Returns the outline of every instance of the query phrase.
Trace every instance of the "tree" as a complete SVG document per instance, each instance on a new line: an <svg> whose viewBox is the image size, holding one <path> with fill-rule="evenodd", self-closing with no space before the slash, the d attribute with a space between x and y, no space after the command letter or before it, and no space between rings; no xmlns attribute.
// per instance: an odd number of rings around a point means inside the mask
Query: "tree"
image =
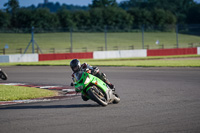
<svg viewBox="0 0 200 133"><path fill-rule="evenodd" d="M131 14L134 18L133 25L141 26L144 25L152 25L153 23L153 19L152 12L150 12L150 11L146 9L132 8L127 11L130 15Z"/></svg>
<svg viewBox="0 0 200 133"><path fill-rule="evenodd" d="M0 28L5 28L9 27L10 23L10 15L9 14L4 12L0 10Z"/></svg>
<svg viewBox="0 0 200 133"><path fill-rule="evenodd" d="M166 11L162 9L155 9L154 8L153 13L154 24L158 26L171 25L175 24L176 22L176 18L170 11Z"/></svg>
<svg viewBox="0 0 200 133"><path fill-rule="evenodd" d="M133 17L124 10L118 7L116 0L93 0L91 5L89 5L91 9L90 8L91 25L96 26L101 26L99 27L104 28L105 25L113 27L123 28L128 27L132 25Z"/></svg>
<svg viewBox="0 0 200 133"><path fill-rule="evenodd" d="M97 27L104 28L103 12L103 9L101 8L94 8L89 11L90 15L90 20L92 27Z"/></svg>
<svg viewBox="0 0 200 133"><path fill-rule="evenodd" d="M103 15L104 25L115 27L122 28L123 30L123 28L131 26L134 18L132 17L134 16L132 16L122 9L121 8L113 7L109 7L111 8L107 8L103 10Z"/></svg>
<svg viewBox="0 0 200 133"><path fill-rule="evenodd" d="M6 3L5 2L4 7L8 7L6 9L7 12L11 14L11 25L12 27L16 27L17 18L16 17L16 13L19 8L19 4L18 0L8 0L8 3Z"/></svg>
<svg viewBox="0 0 200 133"><path fill-rule="evenodd" d="M60 6L59 2L56 2L55 4L52 2L47 2L49 3L42 4L38 4L38 8L47 8L51 11L49 12L55 12L60 8L62 7Z"/></svg>
<svg viewBox="0 0 200 133"><path fill-rule="evenodd" d="M150 4L151 2L153 6L151 7L158 8L170 11L172 13L176 16L177 20L177 21L180 25L180 23L185 23L186 21L187 16L186 16L188 11L191 7L195 5L194 0L149 0Z"/></svg>
<svg viewBox="0 0 200 133"><path fill-rule="evenodd" d="M74 12L73 13L72 19L76 26L77 27L79 28L91 26L90 21L90 15L88 11L80 11L82 10Z"/></svg>
<svg viewBox="0 0 200 133"><path fill-rule="evenodd" d="M8 2L4 4L4 7L8 7L6 9L7 12L12 14L12 15L16 13L17 9L19 8L19 4L18 0L8 0Z"/></svg>
<svg viewBox="0 0 200 133"><path fill-rule="evenodd" d="M200 24L200 4L196 5L190 8L187 15L187 22L190 24Z"/></svg>
<svg viewBox="0 0 200 133"><path fill-rule="evenodd" d="M169 25L175 25L177 21L177 19L175 15L170 11L165 11L166 16L165 14L166 18L165 23Z"/></svg>
<svg viewBox="0 0 200 133"><path fill-rule="evenodd" d="M132 8L147 8L149 4L149 0L130 0L126 1L122 1L119 5L121 7L126 10L128 10Z"/></svg>
<svg viewBox="0 0 200 133"><path fill-rule="evenodd" d="M67 11L69 10L63 9L61 11L60 9L57 13L57 14L61 27L65 28L69 28L73 26L74 24L72 20L72 16L71 12Z"/></svg>
<svg viewBox="0 0 200 133"><path fill-rule="evenodd" d="M155 25L157 26L161 26L165 24L166 17L165 16L165 11L162 9L154 9L153 14L153 20Z"/></svg>
<svg viewBox="0 0 200 133"><path fill-rule="evenodd" d="M117 7L118 6L116 0L93 0L91 5L89 5L90 8L94 8L101 7L99 8L112 7Z"/></svg>
<svg viewBox="0 0 200 133"><path fill-rule="evenodd" d="M59 20L56 14L54 13L49 13L51 12L47 9L43 8L39 9L38 9L34 11L32 15L33 15L33 26L39 28L55 28L59 26Z"/></svg>
<svg viewBox="0 0 200 133"><path fill-rule="evenodd" d="M32 18L33 11L26 9L22 9L24 8L20 9L19 9L16 14L16 16L17 20L15 26L16 24L16 28L29 28L33 26L33 16Z"/></svg>
<svg viewBox="0 0 200 133"><path fill-rule="evenodd" d="M120 7L121 7L126 10L128 10L132 8L146 9L152 12L153 10L158 9L163 9L164 11L168 11L172 13L176 18L176 21L179 23L184 23L186 22L187 14L188 10L195 5L195 4L194 0L128 0L130 1L125 1L120 3ZM173 20L172 17L171 20Z"/></svg>

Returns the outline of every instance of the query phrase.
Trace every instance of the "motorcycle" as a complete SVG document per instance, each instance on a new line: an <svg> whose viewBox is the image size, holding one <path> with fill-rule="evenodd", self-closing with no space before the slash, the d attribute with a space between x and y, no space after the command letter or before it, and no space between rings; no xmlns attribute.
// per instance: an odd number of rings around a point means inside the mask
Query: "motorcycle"
<svg viewBox="0 0 200 133"><path fill-rule="evenodd" d="M0 69L0 78L3 80L7 80L8 77L7 74Z"/></svg>
<svg viewBox="0 0 200 133"><path fill-rule="evenodd" d="M74 83L72 83L72 86L76 86L75 87L76 92L81 92L83 96L84 96L88 99L90 99L98 103L99 105L106 106L111 103L116 104L120 102L120 98L114 91L110 89L108 85L100 79L97 77L84 71L79 71L74 74L74 79L73 77Z"/></svg>

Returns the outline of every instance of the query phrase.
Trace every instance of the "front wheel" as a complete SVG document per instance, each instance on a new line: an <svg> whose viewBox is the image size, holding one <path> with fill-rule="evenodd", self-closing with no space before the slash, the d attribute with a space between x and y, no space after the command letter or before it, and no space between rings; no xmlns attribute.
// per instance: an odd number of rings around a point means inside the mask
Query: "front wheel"
<svg viewBox="0 0 200 133"><path fill-rule="evenodd" d="M8 78L7 74L2 71L0 71L0 78L3 80L7 80L7 76Z"/></svg>
<svg viewBox="0 0 200 133"><path fill-rule="evenodd" d="M96 88L98 87L94 86L90 88L87 93L91 99L98 103L99 105L106 106L108 105L107 100L106 100L104 92L101 91L103 90Z"/></svg>

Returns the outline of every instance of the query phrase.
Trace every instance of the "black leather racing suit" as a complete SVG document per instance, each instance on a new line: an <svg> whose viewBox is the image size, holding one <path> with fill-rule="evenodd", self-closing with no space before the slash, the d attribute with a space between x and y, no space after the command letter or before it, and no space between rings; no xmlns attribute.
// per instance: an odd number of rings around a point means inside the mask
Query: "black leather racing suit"
<svg viewBox="0 0 200 133"><path fill-rule="evenodd" d="M106 77L106 75L105 74L100 72L98 67L94 67L89 65L90 64L84 63L81 65L81 70L88 72L93 75L99 78L103 81L112 89L115 87L110 83Z"/></svg>

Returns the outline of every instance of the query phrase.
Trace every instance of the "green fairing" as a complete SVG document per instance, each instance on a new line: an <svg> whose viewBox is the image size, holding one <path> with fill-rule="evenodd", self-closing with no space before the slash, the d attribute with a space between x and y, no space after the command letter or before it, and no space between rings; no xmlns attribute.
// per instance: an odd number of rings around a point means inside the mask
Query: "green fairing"
<svg viewBox="0 0 200 133"><path fill-rule="evenodd" d="M81 77L78 81L75 82L75 89L80 92L84 94L85 94L84 89L87 88L86 91L86 92L90 89L90 85L88 88L87 86L91 83L99 87L100 87L105 93L107 89L107 85L100 79L99 78L92 75L86 72L83 72L82 76ZM86 81L86 78L89 77L90 81L86 84L85 85L83 81ZM79 91L77 88L81 87L82 86L84 87Z"/></svg>

